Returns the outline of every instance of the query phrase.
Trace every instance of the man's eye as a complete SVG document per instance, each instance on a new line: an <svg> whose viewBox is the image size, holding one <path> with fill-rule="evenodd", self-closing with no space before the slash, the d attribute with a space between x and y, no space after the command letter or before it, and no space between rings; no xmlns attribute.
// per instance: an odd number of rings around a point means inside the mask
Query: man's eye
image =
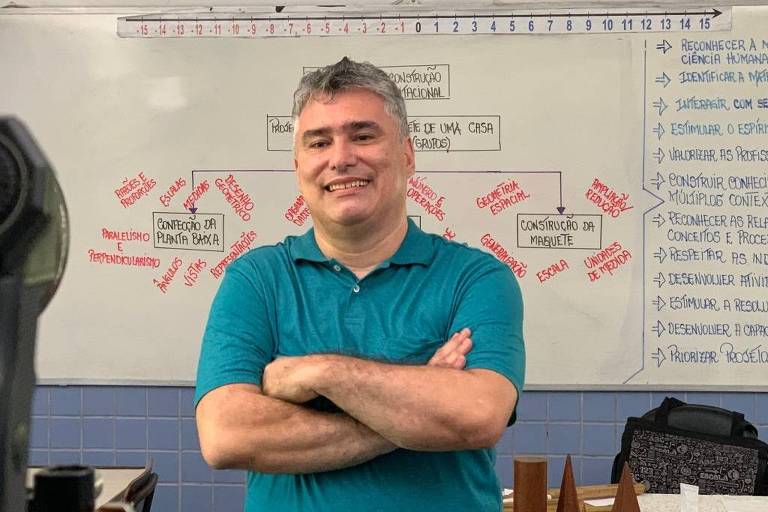
<svg viewBox="0 0 768 512"><path fill-rule="evenodd" d="M316 141L311 141L308 146L311 148L322 148L326 146L327 146L328 142L324 140L314 140Z"/></svg>
<svg viewBox="0 0 768 512"><path fill-rule="evenodd" d="M360 133L355 135L355 140L362 141L367 141L371 140L375 138L374 134L368 133Z"/></svg>

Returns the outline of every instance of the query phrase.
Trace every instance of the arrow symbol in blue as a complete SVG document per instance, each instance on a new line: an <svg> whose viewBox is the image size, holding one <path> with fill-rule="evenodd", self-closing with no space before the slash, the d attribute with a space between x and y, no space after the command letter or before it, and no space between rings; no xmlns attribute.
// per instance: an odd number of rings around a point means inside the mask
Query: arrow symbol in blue
<svg viewBox="0 0 768 512"><path fill-rule="evenodd" d="M658 148L653 154L659 164L663 161L664 157L664 153L662 149Z"/></svg>
<svg viewBox="0 0 768 512"><path fill-rule="evenodd" d="M663 273L659 272L659 273L655 278L654 276L653 282L657 284L660 289L666 282Z"/></svg>
<svg viewBox="0 0 768 512"><path fill-rule="evenodd" d="M670 77L669 77L664 71L662 75L655 78L655 82L658 83L663 84L663 87L667 87L671 81Z"/></svg>
<svg viewBox="0 0 768 512"><path fill-rule="evenodd" d="M661 123L659 122L656 127L654 127L652 131L657 134L659 141L665 133L665 131Z"/></svg>
<svg viewBox="0 0 768 512"><path fill-rule="evenodd" d="M654 108L658 109L658 115L661 116L668 106L664 101L663 98L660 97L658 101L654 101L652 104Z"/></svg>
<svg viewBox="0 0 768 512"><path fill-rule="evenodd" d="M663 216L659 213L658 213L653 217L652 222L658 226L656 227L661 227L665 222L665 220Z"/></svg>
<svg viewBox="0 0 768 512"><path fill-rule="evenodd" d="M665 260L667 256L667 252L664 248L660 247L658 251L654 253L654 257L658 259L660 264Z"/></svg>
<svg viewBox="0 0 768 512"><path fill-rule="evenodd" d="M661 311L666 305L666 303L661 297L657 295L657 298L652 301L652 304L657 307L657 311Z"/></svg>
<svg viewBox="0 0 768 512"><path fill-rule="evenodd" d="M657 364L657 368L661 366L662 362L666 360L666 357L660 347L658 347L656 352L651 355L652 359L654 359L655 360Z"/></svg>
<svg viewBox="0 0 768 512"><path fill-rule="evenodd" d="M656 44L656 49L661 50L665 55L672 47L672 45L665 39L660 43Z"/></svg>
<svg viewBox="0 0 768 512"><path fill-rule="evenodd" d="M651 179L650 181L652 185L656 186L658 192L658 189L659 191L661 185L665 183L665 180L662 175L658 172L657 171L656 176L656 177Z"/></svg>

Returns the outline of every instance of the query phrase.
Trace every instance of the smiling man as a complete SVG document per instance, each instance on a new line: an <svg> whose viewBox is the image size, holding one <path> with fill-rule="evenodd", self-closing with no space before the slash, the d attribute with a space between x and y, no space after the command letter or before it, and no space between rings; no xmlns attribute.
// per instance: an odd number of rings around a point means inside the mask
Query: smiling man
<svg viewBox="0 0 768 512"><path fill-rule="evenodd" d="M380 68L346 59L304 76L294 96L295 168L299 188L309 207L315 226L304 235L253 250L229 266L211 310L201 352L196 393L198 430L204 458L214 467L248 469L246 511L456 511L500 511L501 497L493 448L507 426L523 384L522 300L513 273L488 254L423 232L406 218L406 185L416 166L404 102L397 87Z"/></svg>

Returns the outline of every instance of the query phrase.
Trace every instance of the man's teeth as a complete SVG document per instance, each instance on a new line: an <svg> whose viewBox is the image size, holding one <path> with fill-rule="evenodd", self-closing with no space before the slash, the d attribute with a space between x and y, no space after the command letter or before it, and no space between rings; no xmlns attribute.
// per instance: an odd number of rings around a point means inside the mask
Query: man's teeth
<svg viewBox="0 0 768 512"><path fill-rule="evenodd" d="M362 187L367 185L368 181L362 180L353 181L344 183L333 184L328 186L329 191L333 192L333 191L358 187Z"/></svg>

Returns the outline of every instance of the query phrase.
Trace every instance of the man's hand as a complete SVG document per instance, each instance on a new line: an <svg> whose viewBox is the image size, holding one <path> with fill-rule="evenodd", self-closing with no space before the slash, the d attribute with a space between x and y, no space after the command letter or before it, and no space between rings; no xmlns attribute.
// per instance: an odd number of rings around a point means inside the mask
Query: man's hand
<svg viewBox="0 0 768 512"><path fill-rule="evenodd" d="M454 334L444 345L439 348L428 362L427 366L458 369L463 369L466 364L466 354L472 349L471 331L469 328L465 328Z"/></svg>
<svg viewBox="0 0 768 512"><path fill-rule="evenodd" d="M309 356L283 357L274 360L265 367L262 379L262 392L267 396L298 404L304 403L319 396L314 392L308 384L319 367L319 358L308 355Z"/></svg>

